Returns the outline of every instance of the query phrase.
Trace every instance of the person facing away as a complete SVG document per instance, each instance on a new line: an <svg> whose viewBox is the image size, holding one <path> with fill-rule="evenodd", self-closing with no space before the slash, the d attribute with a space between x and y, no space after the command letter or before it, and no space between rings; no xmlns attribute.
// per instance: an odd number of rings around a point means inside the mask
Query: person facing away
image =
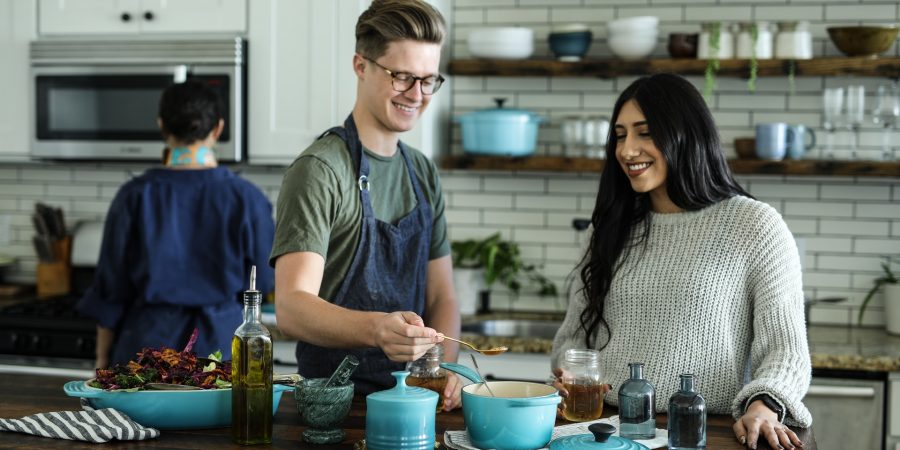
<svg viewBox="0 0 900 450"><path fill-rule="evenodd" d="M658 413L666 411L669 397L678 390L679 374L694 373L711 414L730 413L737 421L733 427L737 440L755 446L758 439L766 439L773 448L792 448L800 443L795 434L781 423L806 427L813 421L802 401L810 384L811 368L804 323L802 282L798 249L788 228L776 209L754 199L733 179L723 154L712 115L698 90L680 75L658 74L637 79L617 98L612 117L613 129L608 138L606 165L602 173L592 219L593 229L588 248L579 267L583 287L571 304L553 343L552 362L557 377L565 351L572 348L600 349L601 370L608 383L621 383L628 379L628 362L644 362L646 378L656 385ZM616 395L606 397L607 402L617 404Z"/></svg>
<svg viewBox="0 0 900 450"><path fill-rule="evenodd" d="M271 204L259 188L217 164L213 148L224 127L221 100L213 89L201 82L189 80L166 88L161 96L157 121L165 141L162 167L152 168L125 183L118 191L107 213L96 274L91 286L77 305L79 313L97 320L96 367L101 368L117 363L126 363L145 347L170 347L181 351L196 327L200 333L192 351L201 356L221 350L224 359L230 359L232 334L242 322L241 291L248 289L251 266L257 265L257 289L264 293L273 291L274 275L266 263L274 232Z"/></svg>
<svg viewBox="0 0 900 450"><path fill-rule="evenodd" d="M296 351L299 373L307 377L328 377L346 355L354 354L361 361L352 378L357 392L368 393L394 386L391 371L401 370L447 336L458 336L460 326L444 212L445 204L436 167L425 155L399 141L399 133L411 130L444 81L438 71L445 26L441 14L422 0L377 0L359 17L356 27L356 51L351 62L357 78L355 106L341 127L331 128L305 150L286 171L277 203L276 232L270 262L275 267L277 320L280 331L299 340ZM445 408L450 409L459 404L459 383L452 375L445 391ZM456 361L458 346L445 342L445 361Z"/></svg>

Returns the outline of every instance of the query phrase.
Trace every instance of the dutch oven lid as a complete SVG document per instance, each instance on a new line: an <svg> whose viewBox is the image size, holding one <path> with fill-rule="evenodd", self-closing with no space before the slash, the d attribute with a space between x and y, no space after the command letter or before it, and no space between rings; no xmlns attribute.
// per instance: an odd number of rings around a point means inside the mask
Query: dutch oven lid
<svg viewBox="0 0 900 450"><path fill-rule="evenodd" d="M507 98L493 98L498 107L479 110L464 114L461 118L463 119L483 121L487 120L492 121L501 121L505 122L514 121L521 121L525 122L532 121L543 121L542 117L531 111L522 109L508 108L502 107Z"/></svg>
<svg viewBox="0 0 900 450"><path fill-rule="evenodd" d="M401 403L414 403L431 401L438 396L438 393L419 387L408 386L405 381L410 372L406 371L397 371L390 373L397 381L396 385L392 388L385 390L372 393L367 396L367 401Z"/></svg>
<svg viewBox="0 0 900 450"><path fill-rule="evenodd" d="M616 436L611 436L617 430L613 425L602 423L596 423L589 426L588 429L593 434L584 434L559 438L552 441L549 446L550 450L649 450L647 447L634 441Z"/></svg>

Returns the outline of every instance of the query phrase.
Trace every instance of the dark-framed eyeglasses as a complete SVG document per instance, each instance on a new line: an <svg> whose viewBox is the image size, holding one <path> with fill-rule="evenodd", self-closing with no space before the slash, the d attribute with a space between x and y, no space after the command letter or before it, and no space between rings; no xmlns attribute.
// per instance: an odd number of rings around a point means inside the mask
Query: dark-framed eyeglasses
<svg viewBox="0 0 900 450"><path fill-rule="evenodd" d="M395 91L402 92L407 92L419 81L420 90L423 95L431 95L437 92L445 80L440 74L423 77L419 77L407 72L395 72L387 68L370 58L363 56L364 59L371 62L391 76L392 80L392 86Z"/></svg>

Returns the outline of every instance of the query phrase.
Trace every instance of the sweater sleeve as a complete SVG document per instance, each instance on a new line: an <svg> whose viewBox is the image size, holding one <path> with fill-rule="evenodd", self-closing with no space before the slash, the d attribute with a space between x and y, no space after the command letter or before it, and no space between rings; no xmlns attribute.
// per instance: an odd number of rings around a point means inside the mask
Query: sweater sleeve
<svg viewBox="0 0 900 450"><path fill-rule="evenodd" d="M569 303L566 315L554 338L551 354L551 370L560 367L566 350L573 348L585 348L585 334L580 325L580 318L581 312L586 308L586 302L583 295L575 295Z"/></svg>
<svg viewBox="0 0 900 450"><path fill-rule="evenodd" d="M750 349L751 363L751 380L738 393L732 404L732 414L736 419L743 415L745 401L760 393L767 393L785 406L787 414L786 424L807 427L812 424L812 417L802 402L810 384L811 370L803 309L802 277L797 247L787 226L775 210L769 209L756 223L750 242L755 242L748 249L750 268L748 287L753 309L753 338Z"/></svg>

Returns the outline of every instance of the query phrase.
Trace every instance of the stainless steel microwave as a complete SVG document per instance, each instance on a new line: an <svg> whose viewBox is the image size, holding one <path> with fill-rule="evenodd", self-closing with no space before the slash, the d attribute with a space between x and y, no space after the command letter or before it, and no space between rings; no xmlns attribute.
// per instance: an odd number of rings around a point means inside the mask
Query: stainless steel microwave
<svg viewBox="0 0 900 450"><path fill-rule="evenodd" d="M127 41L105 40L84 41L54 40L31 42L30 59L33 92L31 156L40 159L93 160L130 160L159 161L164 144L156 120L161 92L169 85L189 77L206 82L219 92L225 106L225 128L215 149L217 158L223 162L237 162L245 159L246 135L246 41L241 38L211 40L139 40Z"/></svg>

